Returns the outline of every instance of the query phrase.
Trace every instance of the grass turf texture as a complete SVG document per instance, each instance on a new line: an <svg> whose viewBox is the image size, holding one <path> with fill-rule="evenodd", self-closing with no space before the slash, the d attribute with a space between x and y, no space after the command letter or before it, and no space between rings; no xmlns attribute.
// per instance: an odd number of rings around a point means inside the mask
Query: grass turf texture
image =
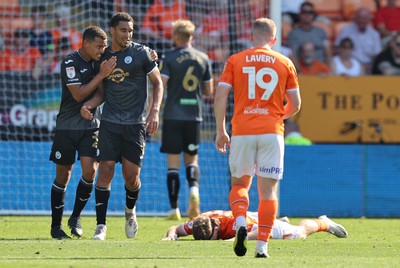
<svg viewBox="0 0 400 268"><path fill-rule="evenodd" d="M50 238L50 216L0 216L0 267L183 267L256 267L261 264L275 267L399 267L400 259L400 219L334 219L346 227L350 236L346 239L340 239L323 232L315 234L304 240L271 240L269 244L270 259L258 259L254 258L255 241L248 241L248 253L243 257L236 257L233 251L232 241L194 241L191 236L182 238L178 241L161 241L170 225L181 222L168 221L159 217L139 217L139 231L136 239L126 239L124 232L124 225L125 221L123 217L108 217L107 225L108 229L107 241L95 241L91 240L95 227L95 216L82 216L82 224L84 231L83 237L79 239L75 238L70 240L57 240ZM66 216L63 223L68 234L70 233L67 224L68 216ZM291 218L292 223L296 224L300 220Z"/></svg>

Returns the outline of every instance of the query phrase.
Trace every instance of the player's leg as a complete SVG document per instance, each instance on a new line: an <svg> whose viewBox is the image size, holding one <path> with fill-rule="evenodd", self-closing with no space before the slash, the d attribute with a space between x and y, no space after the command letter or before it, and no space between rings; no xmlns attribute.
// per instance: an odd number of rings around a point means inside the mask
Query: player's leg
<svg viewBox="0 0 400 268"><path fill-rule="evenodd" d="M66 189L70 179L74 162L75 162L76 146L75 139L71 131L65 131L57 130L55 134L50 156L50 160L56 164L56 176L52 185L51 192L51 208L52 212L51 237L61 239L66 238L71 238L62 230L62 218L64 210L65 196Z"/></svg>
<svg viewBox="0 0 400 268"><path fill-rule="evenodd" d="M117 124L111 123L106 121L102 121L99 132L99 144L98 142L99 153L96 159L99 161L98 176L95 187L96 215L97 226L96 229L95 234L92 239L97 240L105 240L107 231L106 222L106 217L111 188L110 187L115 171L115 165L117 161L120 161L120 154L122 146L122 126Z"/></svg>
<svg viewBox="0 0 400 268"><path fill-rule="evenodd" d="M180 187L179 171L180 165L180 154L168 154L167 157L168 166L167 175L167 183L168 195L171 209L167 218L167 220L180 220L181 216L178 204Z"/></svg>
<svg viewBox="0 0 400 268"><path fill-rule="evenodd" d="M183 147L184 155L184 162L186 170L186 176L188 183L190 195L189 198L188 215L189 219L195 217L200 214L200 200L199 189L200 169L198 163L198 151L200 139L200 122L194 121L185 121L184 126L184 149Z"/></svg>
<svg viewBox="0 0 400 268"><path fill-rule="evenodd" d="M123 145L121 149L122 165L122 174L125 180L126 200L125 216L126 220L125 227L125 233L128 238L134 238L136 235L139 228L136 215L136 202L138 198L141 186L140 175L142 160L144 156L145 142L145 124L141 125L133 125L125 127L123 133Z"/></svg>
<svg viewBox="0 0 400 268"><path fill-rule="evenodd" d="M51 228L51 236L58 239L71 238L62 230L62 218L64 210L65 198L66 189L71 176L72 169L73 165L64 165L56 164L56 177L53 183L51 190L51 208L52 212L51 217L52 217Z"/></svg>
<svg viewBox="0 0 400 268"><path fill-rule="evenodd" d="M98 135L97 137L98 131L96 130L91 130L89 131L85 131L80 141L78 148L78 153L82 171L82 175L76 189L76 193L73 211L68 221L68 225L71 230L71 234L76 236L81 237L83 233L82 227L80 221L80 217L81 213L89 199L91 195L93 187L93 184L98 166L98 163L95 158L97 151Z"/></svg>
<svg viewBox="0 0 400 268"><path fill-rule="evenodd" d="M232 136L230 150L229 163L232 179L231 177L232 186L229 195L229 202L236 224L236 234L234 242L234 251L237 256L244 256L247 251L247 235L246 216L249 204L249 197L248 192L252 182L252 176L254 172L255 155L254 148L255 148L254 144L255 140L253 136L248 135L246 136Z"/></svg>
<svg viewBox="0 0 400 268"><path fill-rule="evenodd" d="M137 165L123 158L122 163L122 168L123 174L125 181L126 201L125 216L126 221L125 226L125 231L127 238L133 238L136 236L138 229L138 225L136 213L136 204L139 194L141 185L140 176L140 170L141 168Z"/></svg>
<svg viewBox="0 0 400 268"><path fill-rule="evenodd" d="M200 214L200 203L199 186L199 182L200 172L198 164L198 155L191 155L187 153L184 153L184 159L186 170L186 177L188 182L190 197L189 195L188 217L191 218L195 217Z"/></svg>
<svg viewBox="0 0 400 268"><path fill-rule="evenodd" d="M181 216L178 203L179 199L180 183L179 173L180 165L180 156L183 149L183 142L184 126L183 121L179 120L172 120L164 119L162 129L162 143L160 149L160 153L167 153L167 187L169 200L171 209L168 214L167 220L180 220Z"/></svg>
<svg viewBox="0 0 400 268"><path fill-rule="evenodd" d="M257 154L255 172L257 176L259 201L258 214L259 218L258 235L256 245L256 257L268 257L268 243L276 216L278 209L278 200L277 195L278 181L282 178L283 172L284 140L282 136L274 134L257 135Z"/></svg>
<svg viewBox="0 0 400 268"><path fill-rule="evenodd" d="M116 161L99 161L99 172L95 188L96 213L97 226L95 231L95 235L91 238L94 240L105 240L107 231L106 222L107 209L111 191L110 185L115 171L115 167Z"/></svg>

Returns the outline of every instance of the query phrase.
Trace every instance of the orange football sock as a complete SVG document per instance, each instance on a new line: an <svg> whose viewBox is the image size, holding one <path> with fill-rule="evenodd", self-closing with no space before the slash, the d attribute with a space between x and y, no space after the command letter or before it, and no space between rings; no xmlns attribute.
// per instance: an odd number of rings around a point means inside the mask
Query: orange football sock
<svg viewBox="0 0 400 268"><path fill-rule="evenodd" d="M257 240L264 241L268 241L271 234L273 225L275 220L278 209L278 200L260 200L259 204L258 213L259 222L258 229L258 233Z"/></svg>
<svg viewBox="0 0 400 268"><path fill-rule="evenodd" d="M323 221L316 219L313 220L317 223L318 227L318 231L317 232L323 231L327 231L329 227L327 223Z"/></svg>
<svg viewBox="0 0 400 268"><path fill-rule="evenodd" d="M246 217L246 213L248 209L249 203L249 199L248 192L246 188L240 185L233 185L230 192L229 197L229 201L232 212L234 217L237 218L238 216L242 216Z"/></svg>

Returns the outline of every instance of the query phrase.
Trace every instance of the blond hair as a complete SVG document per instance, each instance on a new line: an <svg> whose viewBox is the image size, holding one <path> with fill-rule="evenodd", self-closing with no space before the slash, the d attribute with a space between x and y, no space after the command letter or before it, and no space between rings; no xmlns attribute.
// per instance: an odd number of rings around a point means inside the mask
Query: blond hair
<svg viewBox="0 0 400 268"><path fill-rule="evenodd" d="M178 19L180 20L176 20L173 24L173 34L179 35L184 41L188 41L193 34L195 30L195 26L190 20L186 20Z"/></svg>
<svg viewBox="0 0 400 268"><path fill-rule="evenodd" d="M272 20L268 18L259 18L254 21L254 22L252 26L253 36L253 38L258 40L260 39L264 40L267 39L271 39L275 37L276 35L276 26L273 20Z"/></svg>

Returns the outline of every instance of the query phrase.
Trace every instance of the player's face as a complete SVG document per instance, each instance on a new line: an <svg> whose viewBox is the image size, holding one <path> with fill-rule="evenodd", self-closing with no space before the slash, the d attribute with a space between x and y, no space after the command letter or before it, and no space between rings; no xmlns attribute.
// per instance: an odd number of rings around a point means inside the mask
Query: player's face
<svg viewBox="0 0 400 268"><path fill-rule="evenodd" d="M101 56L102 56L107 45L107 39L104 40L101 38L96 37L94 41L87 41L85 44L85 48L91 59L96 61L100 60Z"/></svg>
<svg viewBox="0 0 400 268"><path fill-rule="evenodd" d="M116 27L112 27L111 30L113 45L115 45L121 49L125 48L130 44L133 32L133 24L132 22L120 21Z"/></svg>

